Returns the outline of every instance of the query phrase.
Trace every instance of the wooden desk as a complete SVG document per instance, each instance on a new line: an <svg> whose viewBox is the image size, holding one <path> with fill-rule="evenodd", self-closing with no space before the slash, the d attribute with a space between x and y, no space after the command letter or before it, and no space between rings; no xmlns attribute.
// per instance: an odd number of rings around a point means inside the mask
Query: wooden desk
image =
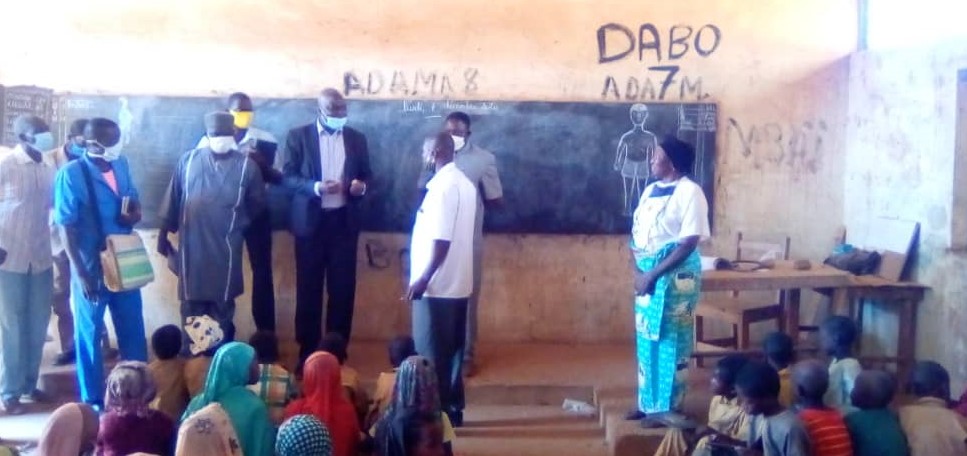
<svg viewBox="0 0 967 456"><path fill-rule="evenodd" d="M847 288L851 283L849 273L823 265L814 264L811 270L795 270L790 261L777 262L775 269L766 269L750 272L743 272L728 270L703 271L702 276L702 292L725 291L787 291L787 298L783 304L783 313L785 317L782 329L798 344L799 340L801 289L828 288L833 290L834 308L846 307L848 302Z"/></svg>
<svg viewBox="0 0 967 456"><path fill-rule="evenodd" d="M862 335L864 300L876 301L887 306L894 306L898 308L898 331L896 357L875 357L863 356L861 346L858 352L858 358L862 360L896 363L898 377L901 383L906 380L915 360L917 335L917 317L918 307L928 289L925 285L909 282L895 282L876 276L851 276L848 297L849 309L833 306L834 313L848 315L855 320ZM855 316L853 310L853 302L856 309Z"/></svg>

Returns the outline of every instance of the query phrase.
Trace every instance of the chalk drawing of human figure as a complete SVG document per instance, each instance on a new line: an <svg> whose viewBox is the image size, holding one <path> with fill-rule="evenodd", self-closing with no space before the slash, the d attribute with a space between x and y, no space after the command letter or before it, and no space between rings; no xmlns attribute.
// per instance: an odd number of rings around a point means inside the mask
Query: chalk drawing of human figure
<svg viewBox="0 0 967 456"><path fill-rule="evenodd" d="M126 146L130 143L134 122L134 116L129 107L129 101L127 97L120 97L119 101L120 105L118 115L118 124L121 135L119 143L122 146Z"/></svg>
<svg viewBox="0 0 967 456"><path fill-rule="evenodd" d="M644 104L638 103L631 106L630 111L630 116L633 127L621 136L617 148L614 170L620 173L623 181L624 196L624 204L623 215L632 215L642 192L650 176L650 161L657 146L657 138L652 132L645 130L644 125L648 117L648 107Z"/></svg>

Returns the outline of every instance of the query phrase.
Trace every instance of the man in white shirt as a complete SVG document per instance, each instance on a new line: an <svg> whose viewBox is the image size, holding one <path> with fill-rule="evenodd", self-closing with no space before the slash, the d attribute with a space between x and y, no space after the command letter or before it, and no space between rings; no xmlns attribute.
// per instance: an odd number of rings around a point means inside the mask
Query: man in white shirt
<svg viewBox="0 0 967 456"><path fill-rule="evenodd" d="M473 290L473 249L475 220L477 208L477 192L475 186L454 164L454 141L448 133L439 133L423 142L424 159L434 164L435 174L426 186L427 192L417 214L411 241L411 278L407 297L413 304L412 317L413 335L418 353L432 360L436 369L440 391L441 404L454 426L461 427L463 419L464 397L462 374L463 354L466 342L466 325L468 300Z"/></svg>
<svg viewBox="0 0 967 456"><path fill-rule="evenodd" d="M42 353L51 311L50 305L53 288L53 280L49 215L53 203L54 169L43 161L43 152L53 148L53 137L45 121L33 116L20 116L12 124L19 143L10 153L0 158L0 394L4 411L11 415L22 412L20 399L45 400L47 396L36 389Z"/></svg>

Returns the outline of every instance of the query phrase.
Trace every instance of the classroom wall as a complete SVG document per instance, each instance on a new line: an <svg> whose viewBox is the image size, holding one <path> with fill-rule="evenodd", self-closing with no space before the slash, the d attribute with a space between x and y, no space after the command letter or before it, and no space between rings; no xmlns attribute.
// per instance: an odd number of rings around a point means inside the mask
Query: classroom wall
<svg viewBox="0 0 967 456"><path fill-rule="evenodd" d="M962 200L955 204L956 195L963 195L967 176L962 161L967 158L966 139L967 104L957 104L958 71L967 67L967 53L963 46L952 43L942 46L921 47L903 50L859 53L852 58L851 67L844 212L849 229L865 232L878 216L921 222L921 235L914 272L916 279L932 287L919 311L917 351L918 358L933 359L946 366L952 376L955 395L967 385L967 362L962 355L967 349L967 309L964 305L967 291L964 275L967 265L966 237L955 229L967 223L967 209ZM896 343L896 315L888 309L880 308L867 319L874 341L884 352L891 353ZM963 98L967 102L967 81L965 77ZM955 144L959 128L962 139L960 145Z"/></svg>
<svg viewBox="0 0 967 456"><path fill-rule="evenodd" d="M540 0L393 1L217 0L89 0L82 2L30 1L3 6L5 17L43 17L43 34L36 35L37 20L7 21L0 31L0 43L28 42L30 46L0 46L0 84L38 84L61 92L184 95L224 95L239 89L258 97L314 96L322 86L351 87L350 98L425 98L588 101L715 101L719 107L717 182L714 240L705 251L732 252L736 231L767 238L791 235L793 256L823 259L842 218L848 59L856 41L856 3L839 0L792 2L785 0L708 1ZM496 235L487 237L481 335L485 341L631 341L630 276L625 236ZM356 335L379 339L408 328L408 310L399 301L401 271L398 261L382 271L368 267L360 256ZM295 284L291 238L278 233L275 260L282 331L290 329ZM173 280L163 273L158 283L144 290L150 329L177 316ZM404 235L364 234L362 238L395 252L407 242ZM239 324L243 333L251 328L246 297L239 301Z"/></svg>

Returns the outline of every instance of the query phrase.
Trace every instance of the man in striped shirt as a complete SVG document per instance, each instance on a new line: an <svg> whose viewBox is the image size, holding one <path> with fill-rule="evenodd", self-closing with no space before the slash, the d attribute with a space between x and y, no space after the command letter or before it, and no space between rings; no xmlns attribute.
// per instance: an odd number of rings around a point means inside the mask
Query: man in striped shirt
<svg viewBox="0 0 967 456"><path fill-rule="evenodd" d="M815 360L809 360L797 364L793 370L793 379L797 394L798 404L800 409L799 416L805 427L812 443L812 456L853 456L853 451L850 436L843 417L839 410L826 407L824 403L824 397L829 385L829 376L827 368L821 363Z"/></svg>
<svg viewBox="0 0 967 456"><path fill-rule="evenodd" d="M51 311L50 306L53 282L50 233L48 219L53 200L54 169L43 162L42 153L53 146L53 137L45 121L33 116L21 116L14 121L13 128L18 140L17 146L0 160L0 368L0 396L6 414L19 414L22 410L21 399L44 400L46 396L36 389L43 347Z"/></svg>

